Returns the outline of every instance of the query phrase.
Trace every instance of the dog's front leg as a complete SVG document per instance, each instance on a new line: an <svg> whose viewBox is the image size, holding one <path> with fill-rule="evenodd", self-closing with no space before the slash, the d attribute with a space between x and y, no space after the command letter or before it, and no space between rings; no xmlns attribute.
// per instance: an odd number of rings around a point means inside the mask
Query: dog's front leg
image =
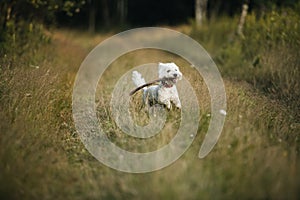
<svg viewBox="0 0 300 200"><path fill-rule="evenodd" d="M181 103L179 97L175 97L177 98L172 98L172 102L174 103L177 108L181 109Z"/></svg>
<svg viewBox="0 0 300 200"><path fill-rule="evenodd" d="M181 103L179 98L178 93L176 88L174 88L173 92L172 90L171 100L175 105L177 108L181 109Z"/></svg>
<svg viewBox="0 0 300 200"><path fill-rule="evenodd" d="M162 99L164 100L160 100L160 103L165 104L163 105L167 105L166 106L170 111L171 107L171 103L169 99Z"/></svg>
<svg viewBox="0 0 300 200"><path fill-rule="evenodd" d="M158 99L157 97L159 103L162 104L164 104L170 111L171 107L171 104L169 96L167 92L163 90L158 90L158 97L157 95Z"/></svg>

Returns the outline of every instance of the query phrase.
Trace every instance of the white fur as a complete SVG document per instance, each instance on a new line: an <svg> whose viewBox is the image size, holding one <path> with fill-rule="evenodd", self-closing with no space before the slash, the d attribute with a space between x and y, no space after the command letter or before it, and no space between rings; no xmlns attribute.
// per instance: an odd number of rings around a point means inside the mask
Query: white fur
<svg viewBox="0 0 300 200"><path fill-rule="evenodd" d="M144 93L143 94L143 102L149 104L147 105L151 106L155 104L161 104L165 105L169 110L171 107L171 102L175 104L176 107L180 109L181 107L181 103L178 94L176 86L177 81L182 79L182 74L179 70L178 66L174 63L159 63L158 66L158 72L159 78L177 78L172 81L166 81L162 82L158 85L143 88ZM133 71L132 75L132 79L135 85L138 87L146 83L144 79L140 73L136 71Z"/></svg>
<svg viewBox="0 0 300 200"><path fill-rule="evenodd" d="M133 71L132 75L132 79L135 85L138 87L146 83L144 79L143 77L142 79L142 75L136 71Z"/></svg>

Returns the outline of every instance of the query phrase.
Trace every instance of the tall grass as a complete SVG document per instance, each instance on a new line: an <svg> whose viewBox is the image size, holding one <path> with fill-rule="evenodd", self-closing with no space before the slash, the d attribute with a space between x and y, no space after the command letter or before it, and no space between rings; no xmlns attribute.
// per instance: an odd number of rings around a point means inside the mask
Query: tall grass
<svg viewBox="0 0 300 200"><path fill-rule="evenodd" d="M0 144L0 199L144 199L148 198L163 199L298 199L300 182L299 161L299 119L297 115L297 99L292 99L293 94L297 94L297 72L298 60L297 53L285 44L270 48L266 47L256 50L257 46L246 38L259 25L256 18L251 26L246 28L244 41L234 35L235 20L222 18L218 21L212 22L202 29L193 29L191 35L202 43L209 51L218 64L224 77L228 106L226 122L220 140L212 152L205 159L199 160L197 155L207 129L210 117L210 100L207 88L201 77L185 61L174 55L159 51L149 50L132 52L117 59L104 74L99 83L96 96L98 117L101 124L112 141L124 148L137 152L157 149L169 142L181 119L177 110L169 112L164 131L150 141L134 139L123 134L113 122L109 103L115 83L122 75L133 67L147 62L170 61L176 62L197 93L201 113L200 117L198 133L191 147L182 157L170 166L159 171L143 174L129 174L118 172L103 165L90 155L81 142L73 124L71 105L72 88L79 65L90 49L106 37L77 32L61 31L57 30L52 37L52 43L38 48L35 61L39 61L31 65L32 53L25 53L15 59L14 67L7 67L8 63L3 57L0 61L1 66L0 83ZM147 122L147 115L140 110L140 94L135 95L131 104L132 116L139 117L141 123ZM245 49L245 43L254 48L251 55ZM282 99L292 103L288 105L283 103ZM274 89L279 96L271 94ZM297 43L288 45L297 48ZM258 64L252 65L258 57ZM296 67L287 69L286 65Z"/></svg>
<svg viewBox="0 0 300 200"><path fill-rule="evenodd" d="M255 13L251 13L247 16L244 31L244 38L235 34L238 18L230 19L226 18L222 18L217 21L213 19L211 22L206 24L201 28L194 27L190 34L207 48L217 63L219 68L223 75L233 80L244 80L251 84L258 91L263 95L267 96L273 102L277 101L284 106L287 110L281 112L287 112L289 116L291 126L295 128L288 129L289 133L286 137L289 141L293 140L296 145L299 152L299 137L297 133L298 129L299 115L298 111L300 106L299 102L300 86L300 61L299 57L300 39L299 12L296 10L287 9L279 11L273 11L269 13L263 13L259 15Z"/></svg>
<svg viewBox="0 0 300 200"><path fill-rule="evenodd" d="M266 89L268 92L275 91L286 96L290 94L288 98L299 95L298 79L299 75L299 56L300 38L299 34L300 30L299 22L300 16L297 10L286 9L282 11L274 11L270 13L264 13L259 15L252 13L247 16L244 31L245 37L242 38L235 34L238 18L230 19L225 17L220 19L214 19L200 28L194 27L190 34L193 37L206 47L218 64L220 69L224 75L245 80L253 84L258 83L256 86Z"/></svg>

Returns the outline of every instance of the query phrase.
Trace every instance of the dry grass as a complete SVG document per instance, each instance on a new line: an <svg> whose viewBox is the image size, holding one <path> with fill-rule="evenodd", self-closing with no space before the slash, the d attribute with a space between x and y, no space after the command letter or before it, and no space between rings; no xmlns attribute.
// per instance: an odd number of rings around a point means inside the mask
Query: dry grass
<svg viewBox="0 0 300 200"><path fill-rule="evenodd" d="M66 31L55 31L53 44L39 52L47 55L47 59L39 65L38 69L27 66L21 66L1 72L0 143L0 155L1 159L0 170L0 199L144 199L148 198L157 199L298 199L300 195L298 190L300 185L299 162L295 141L299 132L299 126L290 116L288 108L279 101L271 100L257 91L250 85L242 81L225 80L228 108L228 114L222 135L214 150L205 159L199 160L197 155L209 122L209 98L207 90L201 78L189 68L187 63L174 55L152 50L134 52L117 59L100 80L97 93L98 117L114 142L133 151L144 151L156 149L167 143L176 129L180 120L179 113L172 110L168 115L168 122L163 133L147 141L138 140L124 136L111 119L109 100L114 85L121 75L133 67L147 62L174 61L180 66L183 73L196 90L201 112L198 134L190 149L177 161L169 167L155 172L143 174L130 174L122 173L106 167L93 158L85 149L78 137L72 121L71 98L73 83L80 63L91 48L106 37L70 33ZM137 109L139 103L133 103L132 110ZM138 102L140 97L137 93L133 102ZM132 113L137 117L141 117L143 113Z"/></svg>

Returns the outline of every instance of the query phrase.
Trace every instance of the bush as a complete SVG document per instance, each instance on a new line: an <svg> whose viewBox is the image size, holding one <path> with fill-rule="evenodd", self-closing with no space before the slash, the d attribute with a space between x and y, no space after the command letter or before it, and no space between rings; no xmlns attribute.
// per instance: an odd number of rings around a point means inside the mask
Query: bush
<svg viewBox="0 0 300 200"><path fill-rule="evenodd" d="M239 17L229 18L224 17L217 20L213 20L199 28L194 27L190 35L200 42L210 53L224 76L240 80L245 80L271 98L279 100L289 106L296 116L300 117L295 111L300 107L298 100L300 96L300 55L299 51L300 47L300 24L299 5L293 9L287 8L280 10L276 10L258 15L259 14L252 13L247 16L244 31L244 38L235 34L237 27Z"/></svg>
<svg viewBox="0 0 300 200"><path fill-rule="evenodd" d="M298 10L286 9L281 11L273 11L258 18L253 14L247 18L247 24L245 28L245 34L246 38L242 41L243 57L247 60L251 61L252 73L250 77L246 77L248 81L254 84L265 92L273 97L277 98L293 108L299 108L300 86L300 56L299 52L300 44L300 16Z"/></svg>
<svg viewBox="0 0 300 200"><path fill-rule="evenodd" d="M75 12L79 12L81 6L85 4L85 0L68 1L70 0L2 0L0 3L0 53L1 67L6 66L11 67L13 64L16 58L18 58L26 52L27 58L31 57L31 59L23 61L26 63L35 63L37 49L42 45L50 41L49 35L45 34L44 26L52 25L55 24L56 18L56 13L61 12L71 17Z"/></svg>

